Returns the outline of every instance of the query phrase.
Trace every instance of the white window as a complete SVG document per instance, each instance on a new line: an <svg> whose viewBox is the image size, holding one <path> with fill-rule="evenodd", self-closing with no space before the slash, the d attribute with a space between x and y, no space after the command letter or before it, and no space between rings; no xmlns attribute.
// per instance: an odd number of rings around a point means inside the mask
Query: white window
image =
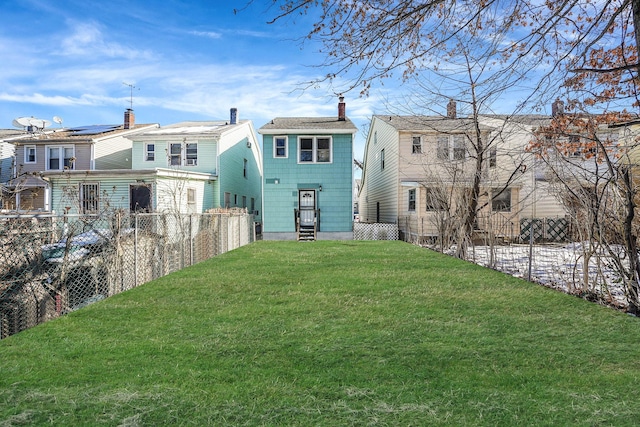
<svg viewBox="0 0 640 427"><path fill-rule="evenodd" d="M491 168L495 168L497 165L497 151L496 147L491 147L489 153L489 167Z"/></svg>
<svg viewBox="0 0 640 427"><path fill-rule="evenodd" d="M79 190L81 212L84 214L91 214L98 213L99 209L99 183L81 183Z"/></svg>
<svg viewBox="0 0 640 427"><path fill-rule="evenodd" d="M247 178L248 166L248 161L249 160L245 159L243 161L243 177L246 178Z"/></svg>
<svg viewBox="0 0 640 427"><path fill-rule="evenodd" d="M172 166L180 166L182 162L182 144L178 143L171 143L169 149L169 165Z"/></svg>
<svg viewBox="0 0 640 427"><path fill-rule="evenodd" d="M425 211L437 211L446 210L446 205L447 205L444 192L439 190L435 188L425 188Z"/></svg>
<svg viewBox="0 0 640 427"><path fill-rule="evenodd" d="M422 145L421 136L413 136L412 139L412 154L418 154L422 153Z"/></svg>
<svg viewBox="0 0 640 427"><path fill-rule="evenodd" d="M507 189L493 189L492 192L493 195L492 200L492 212L511 212L511 191L508 187Z"/></svg>
<svg viewBox="0 0 640 427"><path fill-rule="evenodd" d="M319 136L317 137L300 137L298 141L298 163L332 163L332 138L327 136Z"/></svg>
<svg viewBox="0 0 640 427"><path fill-rule="evenodd" d="M465 135L442 135L437 137L437 158L441 160L464 160L466 157L466 150Z"/></svg>
<svg viewBox="0 0 640 427"><path fill-rule="evenodd" d="M411 189L409 190L408 191L408 211L415 211L416 205L416 191L415 189Z"/></svg>
<svg viewBox="0 0 640 427"><path fill-rule="evenodd" d="M185 144L186 160L186 165L189 166L195 166L197 165L198 157L198 150L197 143L187 143Z"/></svg>
<svg viewBox="0 0 640 427"><path fill-rule="evenodd" d="M61 170L74 169L75 158L74 155L74 146L46 146L46 170Z"/></svg>
<svg viewBox="0 0 640 427"><path fill-rule="evenodd" d="M36 146L34 145L29 145L24 147L24 162L27 163L36 163Z"/></svg>
<svg viewBox="0 0 640 427"><path fill-rule="evenodd" d="M196 203L196 189L194 188L187 188L187 204L192 205Z"/></svg>
<svg viewBox="0 0 640 427"><path fill-rule="evenodd" d="M385 166L385 151L383 148L380 153L380 164L381 170L384 170Z"/></svg>
<svg viewBox="0 0 640 427"><path fill-rule="evenodd" d="M155 144L151 143L149 143L145 145L145 161L155 161Z"/></svg>
<svg viewBox="0 0 640 427"><path fill-rule="evenodd" d="M275 136L273 140L273 158L288 158L288 138L285 136Z"/></svg>

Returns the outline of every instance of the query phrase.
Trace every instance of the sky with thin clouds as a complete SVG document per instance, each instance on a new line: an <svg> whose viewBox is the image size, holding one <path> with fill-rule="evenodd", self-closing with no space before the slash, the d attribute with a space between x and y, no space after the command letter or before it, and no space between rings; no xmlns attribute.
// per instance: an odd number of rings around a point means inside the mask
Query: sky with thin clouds
<svg viewBox="0 0 640 427"><path fill-rule="evenodd" d="M250 119L257 129L276 116L337 116L337 96L328 86L301 90L301 84L328 72L315 66L324 59L312 43L301 45L298 39L310 29L308 18L302 17L295 22L266 24L276 11L268 7L269 1L257 0L245 9L246 0L212 1L162 0L158 1L116 0L97 2L82 0L0 0L0 128L12 128L13 119L26 116L53 121L54 116L63 118L62 126L121 123L126 109L132 105L138 123L157 123L164 125L190 120L227 120L232 107L237 108L241 119ZM372 114L382 113L382 100L374 91L368 98L347 94L347 114L361 130L356 137L354 157L362 159L367 124Z"/></svg>

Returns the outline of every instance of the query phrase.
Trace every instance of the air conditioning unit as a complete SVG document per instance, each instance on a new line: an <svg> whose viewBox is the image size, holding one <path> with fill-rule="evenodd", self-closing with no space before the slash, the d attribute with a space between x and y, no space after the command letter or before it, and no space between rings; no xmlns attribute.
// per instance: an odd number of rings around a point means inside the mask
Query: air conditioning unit
<svg viewBox="0 0 640 427"><path fill-rule="evenodd" d="M189 166L193 166L197 165L197 159L186 159L186 165Z"/></svg>

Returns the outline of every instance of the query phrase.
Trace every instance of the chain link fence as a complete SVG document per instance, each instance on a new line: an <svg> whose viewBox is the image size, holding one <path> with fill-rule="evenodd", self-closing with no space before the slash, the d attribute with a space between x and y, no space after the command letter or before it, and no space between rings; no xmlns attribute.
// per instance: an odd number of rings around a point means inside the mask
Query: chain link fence
<svg viewBox="0 0 640 427"><path fill-rule="evenodd" d="M621 245L606 245L580 240L576 224L568 218L524 218L515 223L507 221L500 223L483 218L478 218L480 223L493 226L492 233L476 232L461 252L450 236L421 236L420 224L412 223L406 218L400 218L398 222L401 240L442 252L454 256L460 256L469 261L598 303L625 310L634 297L630 290L629 281L621 274L621 270L628 267L628 256Z"/></svg>
<svg viewBox="0 0 640 427"><path fill-rule="evenodd" d="M203 214L133 214L118 212L102 216L54 215L9 215L0 217L0 339L103 299L249 243L255 239L253 217L244 210L221 210Z"/></svg>

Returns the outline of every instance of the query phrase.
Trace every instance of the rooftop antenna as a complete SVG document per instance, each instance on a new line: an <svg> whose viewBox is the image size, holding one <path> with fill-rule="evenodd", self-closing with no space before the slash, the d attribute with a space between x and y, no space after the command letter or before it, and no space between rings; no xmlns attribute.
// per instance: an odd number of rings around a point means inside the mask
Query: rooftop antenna
<svg viewBox="0 0 640 427"><path fill-rule="evenodd" d="M123 82L123 84L129 87L130 89L130 109L133 110L132 105L133 107L133 89L137 89L139 90L141 89L137 87L130 83Z"/></svg>

